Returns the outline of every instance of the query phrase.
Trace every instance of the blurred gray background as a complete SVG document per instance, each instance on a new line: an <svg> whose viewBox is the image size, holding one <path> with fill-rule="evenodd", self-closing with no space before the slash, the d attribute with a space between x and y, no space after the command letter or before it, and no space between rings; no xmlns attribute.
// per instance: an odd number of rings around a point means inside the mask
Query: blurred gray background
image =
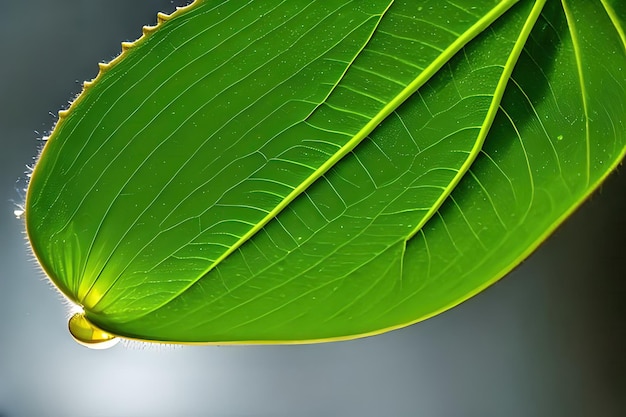
<svg viewBox="0 0 626 417"><path fill-rule="evenodd" d="M40 144L37 140L54 125L54 114L81 90L81 83L96 75L98 61L108 61L120 51L120 41L137 39L142 25L155 23L157 10L169 12L183 2L110 0L0 0L0 141L0 247L0 417L39 416L377 416L617 417L626 415L625 303L626 289L624 254L626 247L626 172L618 172L533 256L501 282L457 308L418 325L376 337L347 342L305 346L202 347L130 349L119 345L109 351L92 351L75 344L66 331L66 307L41 275L26 247L22 223L13 216L14 205L21 202L25 166L32 163Z"/></svg>

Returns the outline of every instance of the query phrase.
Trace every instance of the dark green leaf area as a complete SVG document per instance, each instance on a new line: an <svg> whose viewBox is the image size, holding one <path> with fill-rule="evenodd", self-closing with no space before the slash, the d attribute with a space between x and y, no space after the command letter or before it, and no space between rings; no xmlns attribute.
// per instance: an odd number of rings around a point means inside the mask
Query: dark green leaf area
<svg viewBox="0 0 626 417"><path fill-rule="evenodd" d="M529 39L508 85L501 108L480 155L440 210L422 230L419 237L408 244L405 267L423 276L425 284L419 291L404 294L398 303L389 305L387 313L399 321L417 317L427 317L472 296L499 278L524 258L562 221L623 157L626 150L626 79L622 74L626 67L624 44L601 2L564 2L566 10L557 2L548 2ZM606 58L594 55L601 50ZM572 19L578 23L572 28Z"/></svg>
<svg viewBox="0 0 626 417"><path fill-rule="evenodd" d="M441 256L433 259L418 253L413 261L431 266L431 298L455 304L455 300L468 298L501 277L530 253L571 212L623 157L626 150L626 63L625 46L619 35L619 31L601 2L563 2L565 9L558 2L548 2L521 56L503 99L502 108L486 141L484 150L436 217L424 230L423 245L441 248ZM432 305L421 304L419 314L427 314ZM403 308L407 312L415 308L409 304L415 299L408 298Z"/></svg>
<svg viewBox="0 0 626 417"><path fill-rule="evenodd" d="M116 287L123 296L103 315L91 315L91 319L125 335L188 341L211 340L313 340L368 332L397 323L397 317L382 313L396 305L407 294L420 290L426 283L423 272L405 268L410 242L421 238L420 229L451 190L451 184L463 173L490 126L488 116L500 103L494 93L507 79L502 80L504 69L530 12L528 4L507 15L478 37L452 59L425 85L394 112L360 144L253 237L185 291L172 297L172 301L146 315L130 318L127 303L149 297L152 291L149 284L124 288L119 283ZM177 256L194 256L193 248L184 248Z"/></svg>

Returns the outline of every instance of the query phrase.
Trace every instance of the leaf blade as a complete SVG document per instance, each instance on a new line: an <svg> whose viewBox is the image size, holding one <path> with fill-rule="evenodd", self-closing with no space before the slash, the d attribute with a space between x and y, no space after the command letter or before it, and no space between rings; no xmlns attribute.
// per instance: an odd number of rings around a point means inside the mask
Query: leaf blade
<svg viewBox="0 0 626 417"><path fill-rule="evenodd" d="M61 120L36 169L27 200L27 228L36 253L60 290L86 307L86 318L106 331L133 338L185 342L292 342L333 340L372 334L413 323L452 307L494 282L530 253L625 156L625 107L623 6L602 0L595 2L482 2L478 9L447 2L424 2L415 15L415 3L380 1L367 10L345 1L330 23L323 4L310 2L250 2L245 10L230 2L198 2L174 24L149 33L146 41L120 61L118 72L106 72ZM173 68L189 51L167 43L197 44L199 27L188 22L211 13L226 34L241 35L242 48L231 57L224 46L221 61L234 67L212 75L216 85L186 82L191 67ZM258 70L272 67L296 42L280 29L285 7L319 13L310 28L333 30L336 36L319 42L324 63L310 68L293 58L286 73L311 81L322 74L331 78L314 83L293 82L277 93L281 76ZM195 136L191 121L220 136L220 153L186 167L191 157L212 154L204 142L194 148L186 138ZM138 160L132 140L149 131L166 167L147 162L156 151ZM182 95L198 88L201 98L214 88L216 111L194 119L208 102L180 101ZM82 144L72 127L90 110L101 117ZM136 64L143 88L134 90L123 80ZM120 155L143 176L110 173L114 167L126 169ZM106 96L107 77L123 88L121 96ZM150 63L162 62L166 79L156 80ZM239 97L223 93L242 81L258 89L238 87ZM294 49L301 58L308 57L309 42ZM123 96L128 115L112 110ZM104 142L95 139L100 128L108 132ZM160 119L161 131L146 127ZM351 23L336 31L337 20ZM235 57L255 57L255 61L236 61ZM231 16L220 20L220 6ZM232 18L246 12L249 20ZM103 161L93 158L95 146ZM107 189L112 177L118 186ZM226 28L236 22L242 30ZM602 52L594 45L608 43ZM258 60L265 52L274 58Z"/></svg>

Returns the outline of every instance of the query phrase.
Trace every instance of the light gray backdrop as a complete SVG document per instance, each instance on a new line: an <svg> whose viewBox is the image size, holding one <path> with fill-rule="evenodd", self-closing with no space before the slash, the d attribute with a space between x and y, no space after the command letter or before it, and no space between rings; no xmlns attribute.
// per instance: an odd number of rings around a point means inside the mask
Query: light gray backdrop
<svg viewBox="0 0 626 417"><path fill-rule="evenodd" d="M307 346L213 347L135 350L119 346L109 351L92 351L75 344L66 332L66 309L28 256L21 222L13 218L14 203L22 199L17 181L36 153L39 138L54 124L53 114L82 89L79 84L97 74L97 61L107 61L120 51L119 42L138 38L141 25L154 23L157 10L172 11L175 5L167 1L88 0L0 0L0 169L0 417L75 416L379 416L617 417L626 415L625 317L626 171L612 176L603 188L534 255L507 278L463 305L421 324L383 335L357 341Z"/></svg>

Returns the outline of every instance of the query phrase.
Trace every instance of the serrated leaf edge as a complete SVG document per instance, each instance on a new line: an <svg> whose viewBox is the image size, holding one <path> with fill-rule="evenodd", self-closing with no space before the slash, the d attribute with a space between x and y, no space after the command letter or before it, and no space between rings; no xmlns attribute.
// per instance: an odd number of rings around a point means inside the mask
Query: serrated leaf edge
<svg viewBox="0 0 626 417"><path fill-rule="evenodd" d="M97 75L91 80L83 82L83 89L74 100L70 103L68 108L58 111L59 119L54 127L52 132L54 132L59 124L70 115L73 109L81 102L83 97L91 88L95 84L120 62L124 59L130 50L146 41L151 35L170 20L175 17L188 11L194 8L205 0L196 0L185 6L176 8L176 10L169 15L161 12L157 12L157 21L156 25L150 26L147 25L142 27L142 35L136 40L132 42L121 42L121 52L109 62L102 63L98 63L99 70Z"/></svg>

